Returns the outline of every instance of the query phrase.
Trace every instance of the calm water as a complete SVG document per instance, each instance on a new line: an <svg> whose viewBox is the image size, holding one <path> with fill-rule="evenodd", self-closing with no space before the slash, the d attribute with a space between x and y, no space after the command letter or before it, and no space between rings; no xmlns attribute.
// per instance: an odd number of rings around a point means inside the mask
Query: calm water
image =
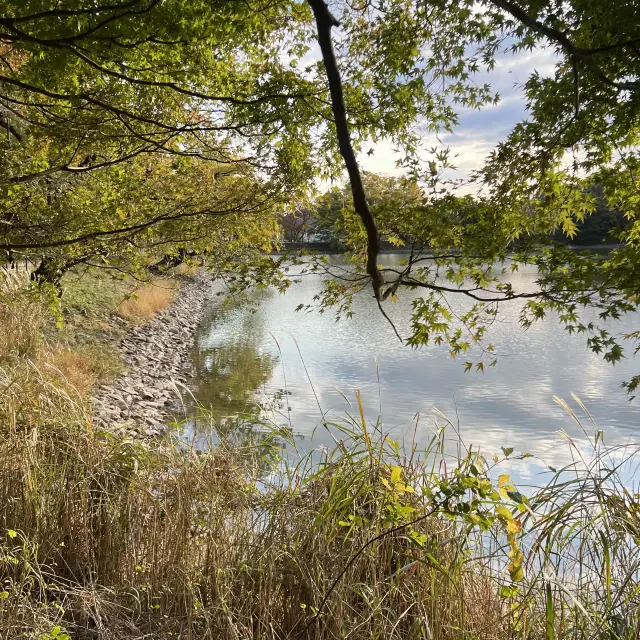
<svg viewBox="0 0 640 640"><path fill-rule="evenodd" d="M310 303L321 282L321 276L305 276L302 283L294 285L284 296L271 291L254 297L254 304L226 308L218 299L212 300L196 338L194 361L197 372L193 392L202 405L211 406L217 418L263 408L272 420L292 428L303 448L332 444L331 436L323 429L313 430L325 419L339 419L346 410L357 415L356 391L360 389L368 417L374 421L380 414L384 430L397 439L427 441L446 416L458 430L464 442L491 454L503 445L534 454L541 459L526 464L560 466L570 461L570 451L558 433L562 429L582 444L585 439L581 429L554 400L555 395L568 401L580 414L589 433L596 431L571 397L572 392L584 402L610 444L625 444L637 441L640 399L630 404L621 383L640 370L640 359L628 358L614 367L587 350L584 336L568 335L552 317L523 332L518 323L519 304L503 305L499 320L492 327L490 337L499 355L497 366L482 373L465 373L462 364L468 357L452 361L446 350L435 346L414 350L399 343L368 291L356 298L353 319L335 322L332 313L296 313L297 305ZM405 293L397 304L385 306L402 335L408 335L410 294ZM534 288L535 271L517 273L511 280L518 291ZM636 314L610 326L613 331L625 333L640 328L640 318ZM463 299L452 299L452 305L460 310L466 304ZM395 262L398 256L383 256L386 262Z"/></svg>

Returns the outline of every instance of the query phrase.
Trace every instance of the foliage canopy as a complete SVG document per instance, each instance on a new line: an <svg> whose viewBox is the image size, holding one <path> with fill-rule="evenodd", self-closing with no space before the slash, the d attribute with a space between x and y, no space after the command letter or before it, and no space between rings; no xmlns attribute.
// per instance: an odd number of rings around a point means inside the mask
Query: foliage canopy
<svg viewBox="0 0 640 640"><path fill-rule="evenodd" d="M0 124L6 132L0 145L0 250L6 262L23 258L39 265L38 276L50 281L79 262L138 273L176 257L204 255L219 274L233 272L237 283L288 284L282 261L264 256L279 243L281 217L317 178L336 178L346 165L353 204L335 217L356 266L353 277L329 279L320 300L348 311L350 295L370 283L381 306L407 287L424 293L414 304L411 344L442 343L456 356L481 342L502 301L521 299L523 327L554 310L569 331L585 332L589 346L613 363L623 355L620 339L600 325L579 320L582 307L597 306L602 321L636 309L640 266L637 185L639 123L640 8L634 3L540 2L536 0L388 0L325 5L324 0L225 1L181 0L4 0L0 17ZM478 71L491 71L500 55L549 47L557 56L553 76L533 73L523 87L529 112L472 177L473 197L450 178L453 161L446 147L424 148L423 135L454 130L460 109L477 109L500 101L489 84L478 83ZM616 225L619 247L606 256L577 253L551 240L560 233L570 238L599 205L626 217L627 225ZM384 139L399 149L405 179L362 177L357 155ZM377 258L381 238L412 249L404 268L381 271ZM515 291L505 275L529 262L539 270L537 291ZM448 315L445 297L454 291L469 298L469 309L458 318Z"/></svg>

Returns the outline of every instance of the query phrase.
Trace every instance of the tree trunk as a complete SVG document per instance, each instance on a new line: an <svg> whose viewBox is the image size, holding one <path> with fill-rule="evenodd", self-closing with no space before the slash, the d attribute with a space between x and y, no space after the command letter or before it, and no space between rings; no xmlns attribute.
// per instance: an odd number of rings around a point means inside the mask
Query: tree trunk
<svg viewBox="0 0 640 640"><path fill-rule="evenodd" d="M344 160L348 174L353 198L354 208L364 224L367 235L367 272L371 278L376 299L380 301L380 290L383 280L378 268L377 259L379 252L379 240L376 224L369 208L359 167L350 137L341 77L337 64L331 38L331 27L340 25L323 0L306 0L313 11L317 25L318 39L326 72L331 98L332 108L340 152Z"/></svg>

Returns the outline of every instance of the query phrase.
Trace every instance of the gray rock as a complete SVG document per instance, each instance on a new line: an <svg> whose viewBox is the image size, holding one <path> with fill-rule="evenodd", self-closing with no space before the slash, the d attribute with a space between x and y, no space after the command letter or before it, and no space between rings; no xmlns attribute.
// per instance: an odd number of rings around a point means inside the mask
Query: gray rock
<svg viewBox="0 0 640 640"><path fill-rule="evenodd" d="M206 299L210 281L205 277L199 277L183 286L170 307L159 313L145 325L133 327L120 341L119 346L127 371L121 378L110 385L103 385L96 390L93 401L96 424L103 425L114 432L135 438L156 436L162 431L167 420L175 418L168 411L169 407L178 405L174 387L174 381L185 383L189 377L188 365L195 331L203 304ZM127 322L118 318L114 321L126 328ZM136 429L136 424L150 426Z"/></svg>

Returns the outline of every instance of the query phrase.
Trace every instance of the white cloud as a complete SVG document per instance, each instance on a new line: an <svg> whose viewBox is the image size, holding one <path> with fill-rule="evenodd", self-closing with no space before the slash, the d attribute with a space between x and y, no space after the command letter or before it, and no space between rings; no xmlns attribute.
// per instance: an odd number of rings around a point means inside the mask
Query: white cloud
<svg viewBox="0 0 640 640"><path fill-rule="evenodd" d="M518 54L505 53L498 58L495 68L491 71L478 73L474 78L478 84L488 83L500 96L499 102L479 110L463 109L459 110L459 124L452 133L443 135L438 139L434 136L426 137L423 147L437 146L450 148L457 171L449 177L467 178L473 170L479 169L490 152L501 141L505 139L515 124L526 117L526 107L522 86L533 72L537 71L545 77L553 73L556 56L551 49L538 49L532 52L525 52ZM404 171L395 165L400 157L387 140L370 146L375 150L372 156L363 154L360 160L363 168L368 171L398 175Z"/></svg>

